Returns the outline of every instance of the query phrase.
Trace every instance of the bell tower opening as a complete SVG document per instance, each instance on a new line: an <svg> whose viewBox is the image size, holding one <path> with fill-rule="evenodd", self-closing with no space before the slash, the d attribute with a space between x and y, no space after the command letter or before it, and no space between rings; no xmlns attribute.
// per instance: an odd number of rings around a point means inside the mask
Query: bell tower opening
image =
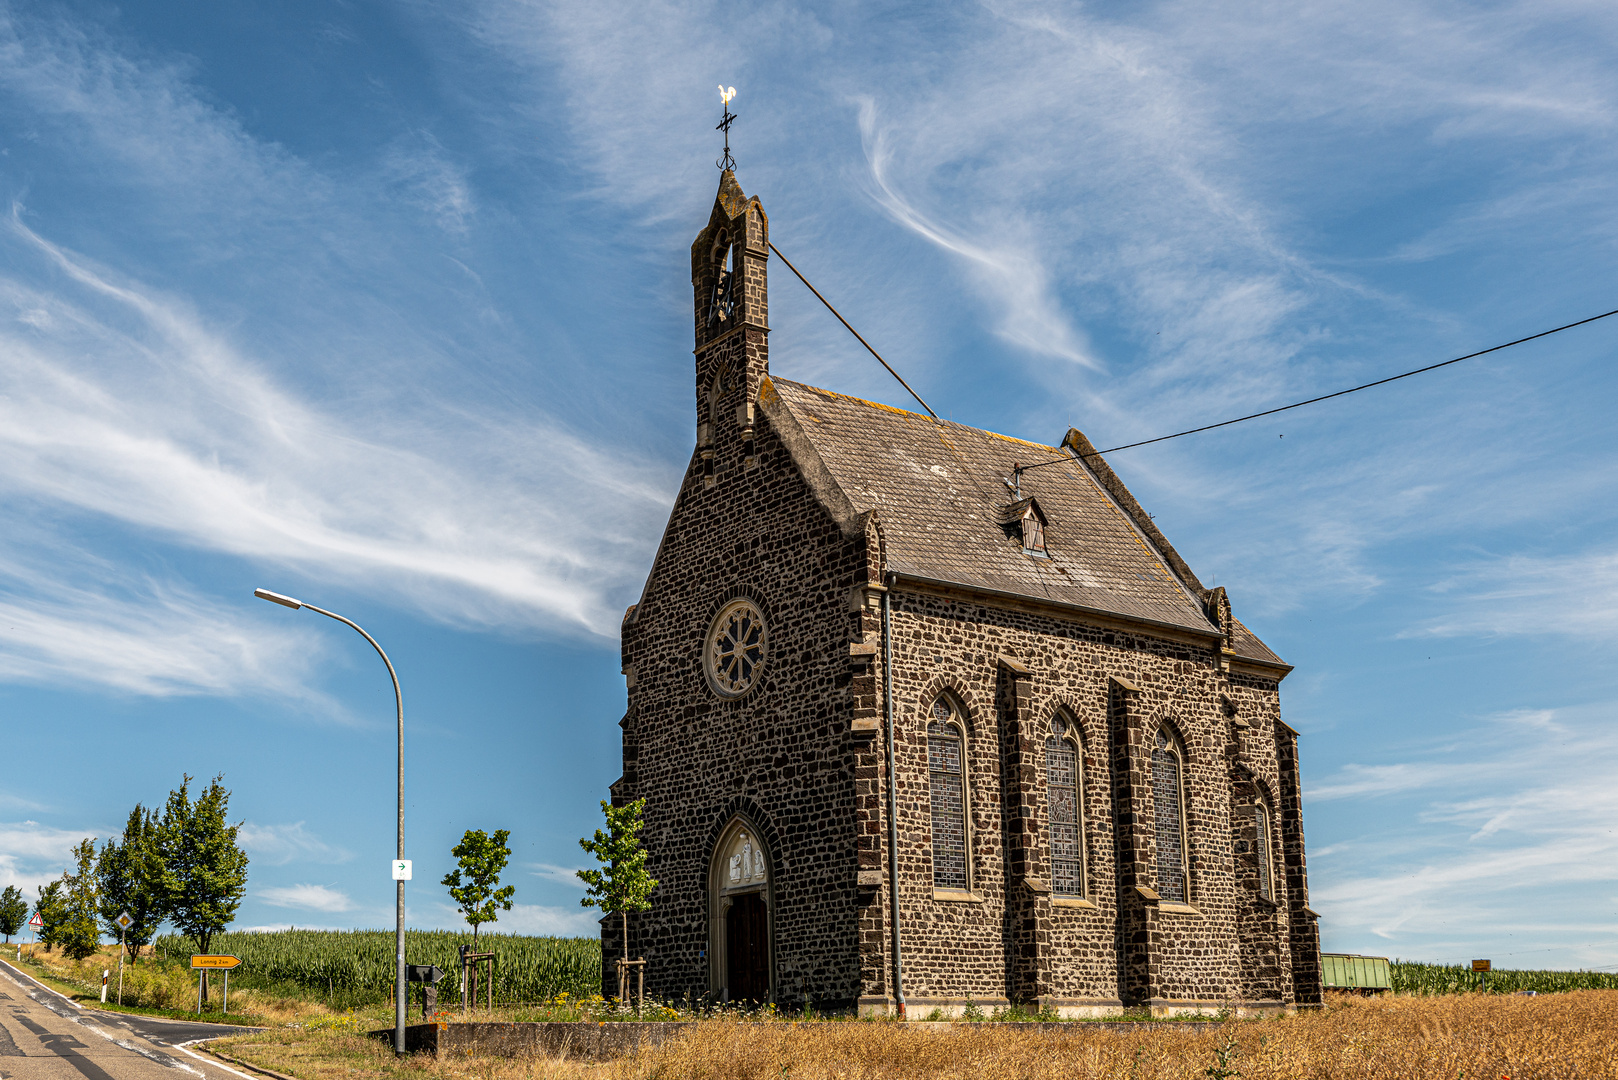
<svg viewBox="0 0 1618 1080"><path fill-rule="evenodd" d="M708 223L693 242L691 252L698 445L702 452L704 483L713 487L728 466L750 461L754 410L760 386L768 374L768 219L758 199L744 195L731 169L723 171Z"/></svg>

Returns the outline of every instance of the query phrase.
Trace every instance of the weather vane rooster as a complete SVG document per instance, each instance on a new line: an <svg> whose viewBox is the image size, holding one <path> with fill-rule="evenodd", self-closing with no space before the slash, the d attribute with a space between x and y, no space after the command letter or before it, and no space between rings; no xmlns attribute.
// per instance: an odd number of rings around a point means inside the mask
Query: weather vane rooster
<svg viewBox="0 0 1618 1080"><path fill-rule="evenodd" d="M734 87L728 88L721 84L718 89L720 94L723 108L723 119L715 128L724 132L725 136L724 152L722 157L716 164L721 170L734 169L736 163L731 154L728 143L728 136L730 128L737 117L729 110L729 104L737 94Z"/></svg>

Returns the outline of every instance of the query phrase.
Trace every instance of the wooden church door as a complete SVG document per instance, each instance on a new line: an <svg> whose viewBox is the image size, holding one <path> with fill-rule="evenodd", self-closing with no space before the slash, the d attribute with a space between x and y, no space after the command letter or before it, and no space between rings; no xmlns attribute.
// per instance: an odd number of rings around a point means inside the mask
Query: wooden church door
<svg viewBox="0 0 1618 1080"><path fill-rule="evenodd" d="M762 896L756 892L735 896L727 915L726 924L727 983L732 1001L766 1002L769 997L768 952L768 912Z"/></svg>

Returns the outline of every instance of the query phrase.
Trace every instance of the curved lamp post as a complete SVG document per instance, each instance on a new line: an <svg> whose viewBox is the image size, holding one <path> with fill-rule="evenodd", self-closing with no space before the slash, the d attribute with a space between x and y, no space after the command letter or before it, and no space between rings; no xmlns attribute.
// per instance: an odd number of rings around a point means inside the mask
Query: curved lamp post
<svg viewBox="0 0 1618 1080"><path fill-rule="evenodd" d="M305 608L343 623L357 631L370 643L387 666L395 693L397 720L397 860L404 860L404 734L402 696L394 668L383 649L372 636L356 623L336 613L259 587L253 592L256 597L293 609ZM396 1054L402 1056L406 1053L405 1036L406 993L405 950L405 883L399 879L396 883L396 934L395 1043Z"/></svg>

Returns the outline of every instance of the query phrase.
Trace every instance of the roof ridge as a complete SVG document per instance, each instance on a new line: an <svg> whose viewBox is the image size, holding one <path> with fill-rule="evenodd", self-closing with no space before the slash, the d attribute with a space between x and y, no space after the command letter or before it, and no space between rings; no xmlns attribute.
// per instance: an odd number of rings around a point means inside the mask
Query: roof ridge
<svg viewBox="0 0 1618 1080"><path fill-rule="evenodd" d="M799 381L771 375L770 381L785 383L821 394L888 412L895 413L929 422L957 427L1061 455L1062 451L1060 447L1028 440L987 429L940 417L934 417L852 395L823 388Z"/></svg>

